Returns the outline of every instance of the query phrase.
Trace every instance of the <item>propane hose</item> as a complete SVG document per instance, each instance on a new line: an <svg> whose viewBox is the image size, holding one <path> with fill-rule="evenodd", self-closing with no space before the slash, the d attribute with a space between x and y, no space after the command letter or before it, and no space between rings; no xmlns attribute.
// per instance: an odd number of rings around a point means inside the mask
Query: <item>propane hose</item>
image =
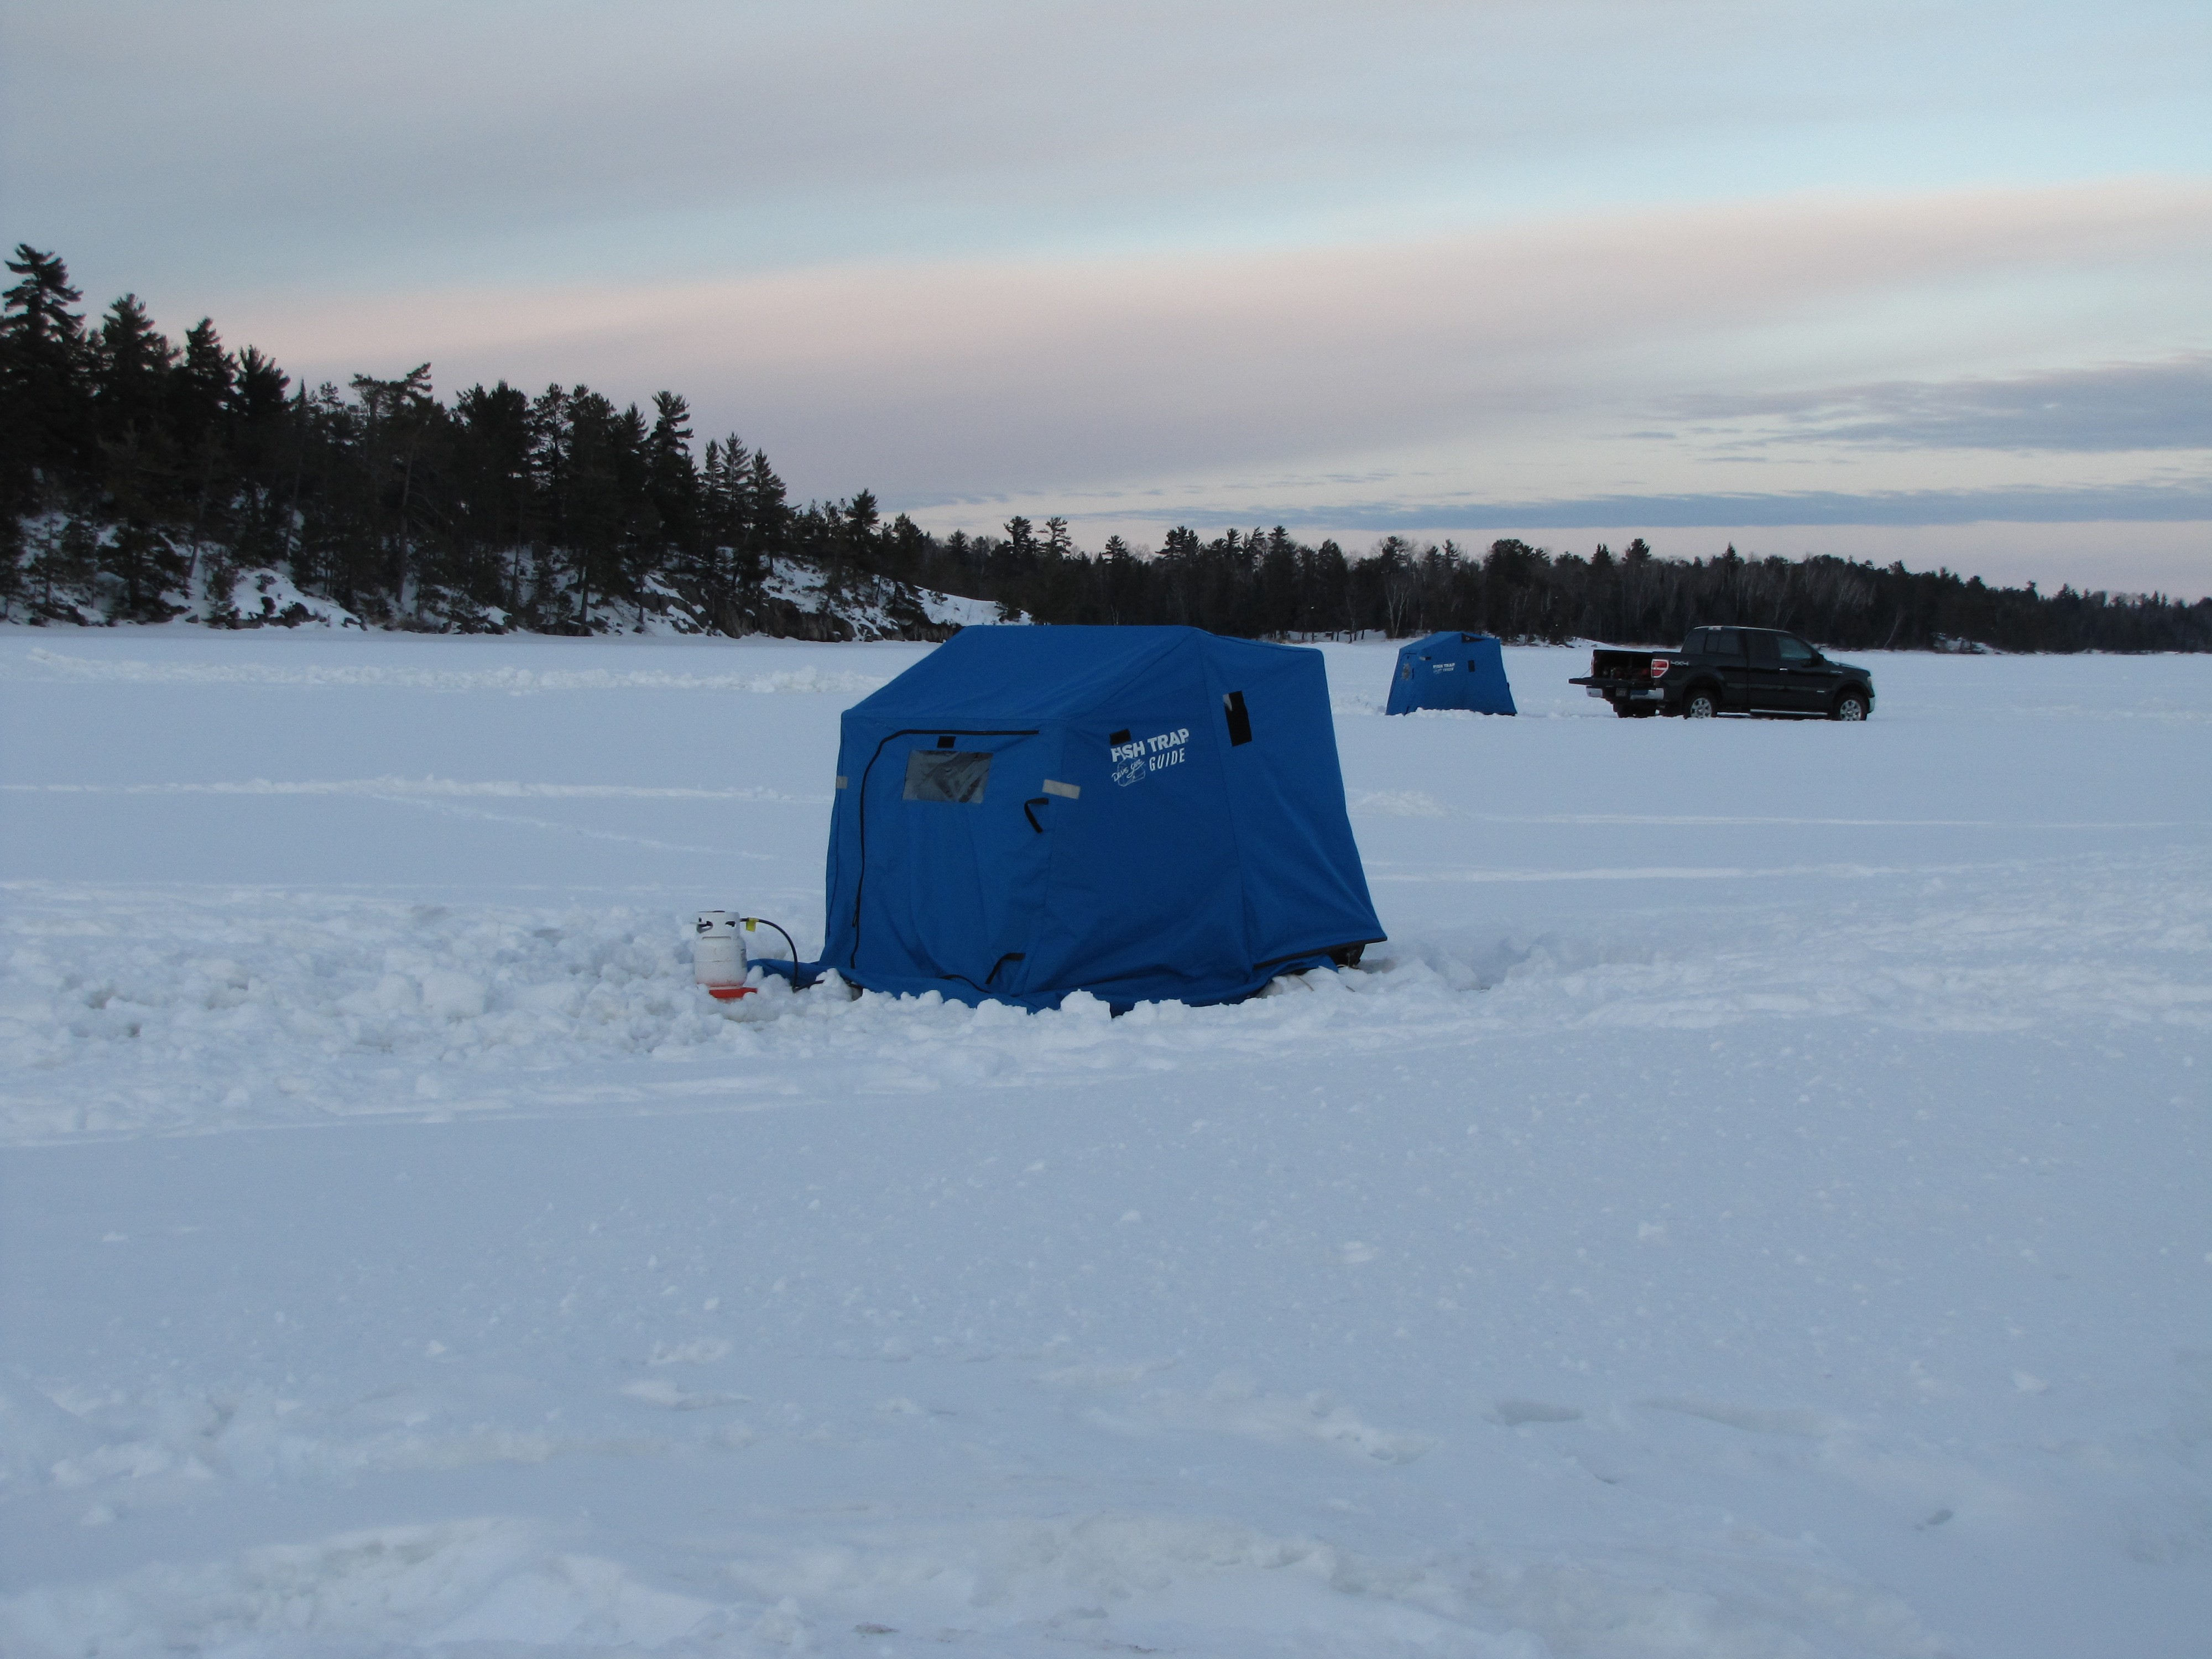
<svg viewBox="0 0 2212 1659"><path fill-rule="evenodd" d="M741 915L738 920L741 925L747 927L764 926L771 928L783 938L791 953L793 985L797 988L800 963L799 956L791 935L779 925L764 918Z"/></svg>

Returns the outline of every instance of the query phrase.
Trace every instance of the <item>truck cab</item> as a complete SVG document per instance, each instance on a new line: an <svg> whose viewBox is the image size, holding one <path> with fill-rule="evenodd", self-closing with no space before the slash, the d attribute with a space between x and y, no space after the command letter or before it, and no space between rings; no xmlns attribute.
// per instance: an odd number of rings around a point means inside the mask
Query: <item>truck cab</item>
<svg viewBox="0 0 2212 1659"><path fill-rule="evenodd" d="M1864 668L1830 659L1804 639L1784 630L1735 626L1704 626L1691 630L1680 651L1660 652L1601 648L1594 653L1591 674L1571 680L1627 718L1661 713L1697 718L1727 714L1801 716L1862 721L1871 714L1874 699L1871 675Z"/></svg>

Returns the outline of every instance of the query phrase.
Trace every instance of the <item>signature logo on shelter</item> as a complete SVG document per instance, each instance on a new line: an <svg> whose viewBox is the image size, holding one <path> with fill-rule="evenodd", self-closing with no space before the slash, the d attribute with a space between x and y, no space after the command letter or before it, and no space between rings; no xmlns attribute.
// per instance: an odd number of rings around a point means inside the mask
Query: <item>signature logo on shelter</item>
<svg viewBox="0 0 2212 1659"><path fill-rule="evenodd" d="M1109 758L1114 763L1112 776L1116 784L1126 787L1139 779L1183 763L1190 734L1190 728L1181 728L1133 740L1127 732L1116 732L1109 742Z"/></svg>

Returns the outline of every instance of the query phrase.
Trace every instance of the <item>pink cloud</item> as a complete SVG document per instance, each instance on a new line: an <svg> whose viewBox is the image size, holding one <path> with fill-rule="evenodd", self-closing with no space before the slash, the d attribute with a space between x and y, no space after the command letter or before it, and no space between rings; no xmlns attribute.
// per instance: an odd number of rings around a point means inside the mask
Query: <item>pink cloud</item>
<svg viewBox="0 0 2212 1659"><path fill-rule="evenodd" d="M1079 258L859 263L703 283L450 289L312 298L238 295L216 309L228 338L253 341L313 376L434 362L441 387L502 376L525 386L583 380L624 398L671 386L692 398L702 432L733 427L768 445L805 489L975 492L1086 487L1212 466L1309 465L1351 453L1481 438L1534 422L1613 423L1625 400L1757 382L1747 333L1787 323L1809 362L1838 349L1830 324L1887 297L1910 295L1926 319L1954 320L1961 352L1986 351L2005 330L2004 291L2076 273L2201 272L2212 242L2212 185L2151 179L2053 188L1898 197L1817 197L1552 220L1364 245ZM1868 374L1896 373L1902 364L1867 361Z"/></svg>

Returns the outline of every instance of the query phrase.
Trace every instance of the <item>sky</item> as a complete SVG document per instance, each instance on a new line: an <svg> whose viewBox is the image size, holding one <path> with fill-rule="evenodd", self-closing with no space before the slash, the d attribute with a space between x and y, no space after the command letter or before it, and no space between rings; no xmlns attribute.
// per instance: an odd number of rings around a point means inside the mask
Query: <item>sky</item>
<svg viewBox="0 0 2212 1659"><path fill-rule="evenodd" d="M863 489L939 531L1062 514L1082 544L1280 523L1358 552L1388 532L1480 546L1503 534L1581 552L1641 534L1662 555L1830 553L2113 592L2212 592L2212 7L2193 3L1687 0L1366 0L1359 4L817 0L781 4L376 0L0 0L0 235L62 253L92 305L135 290L173 335L204 316L311 383L433 364L436 385L586 383L623 401L682 392L701 439L732 432L765 450L801 500Z"/></svg>

